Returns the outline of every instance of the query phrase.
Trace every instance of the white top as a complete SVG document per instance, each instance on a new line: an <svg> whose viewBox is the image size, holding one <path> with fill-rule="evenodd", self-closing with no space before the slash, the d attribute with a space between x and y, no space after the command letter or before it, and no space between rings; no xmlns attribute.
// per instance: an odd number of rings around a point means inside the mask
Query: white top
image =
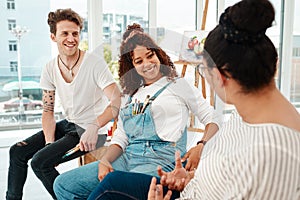
<svg viewBox="0 0 300 200"><path fill-rule="evenodd" d="M212 106L210 106L209 102L204 99L200 90L195 87L190 85L183 77L179 79L176 79L175 83L171 83L152 103L152 113L157 133L160 138L165 141L176 142L181 136L188 122L189 114L189 110L193 112L198 117L199 121L206 125L214 121L217 125L219 118L213 118L218 116L214 114L214 110ZM149 86L141 87L132 98L132 104L137 98L137 101L143 102L148 94L151 97L160 89L168 83L167 77L162 77L162 78ZM118 144L124 149L128 144L128 139L125 133L121 119L119 117L117 127L112 138L111 144ZM123 107L128 100L128 96L122 97L122 103L121 107Z"/></svg>
<svg viewBox="0 0 300 200"><path fill-rule="evenodd" d="M277 199L300 200L300 133L284 126L277 124L250 124L243 122L240 116L235 112L230 120L222 128L205 146L199 165L194 177L181 194L182 197L189 197L192 199L207 199L211 200L216 199L242 199L273 200Z"/></svg>
<svg viewBox="0 0 300 200"><path fill-rule="evenodd" d="M108 98L103 94L103 89L115 82L104 60L100 57L86 52L78 72L71 83L67 83L63 78L58 66L57 57L52 60L44 67L40 81L40 85L42 89L51 91L55 90L59 97L66 116L67 120L76 124L86 129L88 123L91 123L98 116L102 113L109 103ZM102 128L103 131L107 131L106 128Z"/></svg>

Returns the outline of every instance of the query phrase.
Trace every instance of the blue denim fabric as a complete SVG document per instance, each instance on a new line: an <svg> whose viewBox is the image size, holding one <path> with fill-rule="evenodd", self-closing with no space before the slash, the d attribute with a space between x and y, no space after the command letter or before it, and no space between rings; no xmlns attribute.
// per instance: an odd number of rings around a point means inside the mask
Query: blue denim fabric
<svg viewBox="0 0 300 200"><path fill-rule="evenodd" d="M151 110L151 104L146 108L145 112L137 115L132 114L132 103L127 107L123 108L120 113L120 116L123 122L124 129L129 139L129 144L126 148L124 154L120 157L112 164L115 169L123 171L127 171L143 173L155 176L157 176L157 166L160 165L162 166L164 170L169 171L174 169L174 155L176 150L178 150L184 155L186 151L186 144L187 136L186 129L179 141L175 142L169 142L161 140L156 133L154 121L152 117Z"/></svg>
<svg viewBox="0 0 300 200"><path fill-rule="evenodd" d="M56 178L54 182L53 188L55 193L58 200L83 200L87 199L89 195L98 184L100 182L98 178L98 167L99 161L95 161L95 162L90 163L75 169L63 173Z"/></svg>
<svg viewBox="0 0 300 200"><path fill-rule="evenodd" d="M51 195L53 199L56 199L53 189L53 183L55 179L59 174L55 167L59 164L67 161L84 154L84 152L78 152L71 156L64 159L61 159L64 153L78 144L79 140L79 136L85 130L80 127L65 120L56 123L55 138L55 142L49 145L45 146L45 140L43 132L42 130L26 139L13 145L10 149L10 161L8 173L8 180L6 196L6 200L13 200L22 199L24 185L27 177L28 162L32 157L31 165L34 172L44 185L47 190Z"/></svg>
<svg viewBox="0 0 300 200"><path fill-rule="evenodd" d="M157 167L158 165L162 166L165 171L170 171L174 169L174 156L176 150L180 150L182 157L186 152L187 129L184 131L181 138L176 142L169 142L161 140L157 135L153 118L151 112L151 101L143 113L137 114L133 114L133 104L129 104L120 110L120 117L123 123L124 129L129 139L129 143L123 154L112 163L114 170L129 172L135 172L147 174L151 176L157 176ZM98 161L67 172L57 177L54 184L54 190L57 198L61 200L68 199L86 199L95 187L98 185L99 181L97 177L98 173ZM167 85L154 95L154 97L158 96L167 86ZM128 102L131 103L131 97Z"/></svg>
<svg viewBox="0 0 300 200"><path fill-rule="evenodd" d="M138 173L134 173L118 171L113 172L108 174L102 182L98 184L98 185L90 195L88 200L109 200L113 199L124 200L146 200L147 198L149 187L151 182L152 176L144 174ZM177 191L173 191L171 199L177 199L181 194ZM168 187L163 187L163 192L165 195L168 190ZM157 183L159 183L161 179L157 178Z"/></svg>

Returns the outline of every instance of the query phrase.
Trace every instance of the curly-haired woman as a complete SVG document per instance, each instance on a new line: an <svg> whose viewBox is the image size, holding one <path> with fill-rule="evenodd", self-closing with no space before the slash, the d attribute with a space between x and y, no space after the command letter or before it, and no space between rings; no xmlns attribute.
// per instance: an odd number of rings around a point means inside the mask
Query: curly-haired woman
<svg viewBox="0 0 300 200"><path fill-rule="evenodd" d="M115 170L127 172L134 172L157 176L157 165L161 165L165 171L171 171L174 167L174 154L178 149L184 157L186 152L187 134L187 124L189 116L189 110L194 113L205 126L204 140L207 140L213 136L218 129L217 123L213 123L214 119L214 110L202 96L201 92L196 88L191 86L185 79L177 77L176 71L174 65L168 56L138 24L134 24L126 29L120 49L119 69L120 83L123 93L123 104L121 107L117 128L112 139L111 144L101 160L84 166L65 173L59 176L55 181L54 189L58 199L86 199L92 191L107 174ZM203 146L201 142L188 153L187 169L189 169L197 167Z"/></svg>

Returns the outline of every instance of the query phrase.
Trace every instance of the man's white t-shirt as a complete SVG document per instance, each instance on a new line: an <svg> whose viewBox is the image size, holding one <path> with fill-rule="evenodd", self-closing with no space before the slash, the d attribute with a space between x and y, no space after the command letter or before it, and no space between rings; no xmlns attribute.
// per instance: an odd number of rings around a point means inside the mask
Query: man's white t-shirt
<svg viewBox="0 0 300 200"><path fill-rule="evenodd" d="M76 124L85 129L89 123L92 123L104 110L108 106L109 101L102 90L111 84L115 83L111 72L108 70L106 62L99 56L92 54L86 52L78 72L72 82L68 83L64 80L59 69L57 57L50 61L43 69L40 81L40 85L43 90L56 91L56 93L59 97L67 120ZM104 127L101 131L107 131Z"/></svg>

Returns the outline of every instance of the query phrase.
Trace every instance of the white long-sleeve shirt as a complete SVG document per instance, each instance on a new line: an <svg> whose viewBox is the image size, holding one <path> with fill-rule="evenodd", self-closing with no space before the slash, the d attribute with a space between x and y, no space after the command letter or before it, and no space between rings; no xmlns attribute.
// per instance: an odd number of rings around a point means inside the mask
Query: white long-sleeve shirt
<svg viewBox="0 0 300 200"><path fill-rule="evenodd" d="M210 200L219 199L253 199L261 200L265 199L280 200L284 199L293 200L300 200L300 133L296 131L278 124L251 124L243 122L240 116L235 112L231 119L222 128L206 145L203 151L199 165L194 177L188 184L181 194L181 197L190 197L190 199L206 199Z"/></svg>
<svg viewBox="0 0 300 200"><path fill-rule="evenodd" d="M184 78L175 79L175 83L171 83L152 103L152 113L157 134L164 141L176 142L181 136L188 122L189 115L189 111L195 114L199 121L205 125L212 122L218 124L219 116L215 113L213 108L208 101L203 98L201 91L197 88L189 84ZM149 86L141 87L132 98L133 103L137 98L137 101L144 102L147 95L153 96L156 92L168 83L167 77L162 77L162 78ZM124 150L128 143L128 139L123 128L122 120L120 118L118 121L117 127L112 138L111 144L119 144ZM122 100L122 108L129 98L126 95Z"/></svg>

